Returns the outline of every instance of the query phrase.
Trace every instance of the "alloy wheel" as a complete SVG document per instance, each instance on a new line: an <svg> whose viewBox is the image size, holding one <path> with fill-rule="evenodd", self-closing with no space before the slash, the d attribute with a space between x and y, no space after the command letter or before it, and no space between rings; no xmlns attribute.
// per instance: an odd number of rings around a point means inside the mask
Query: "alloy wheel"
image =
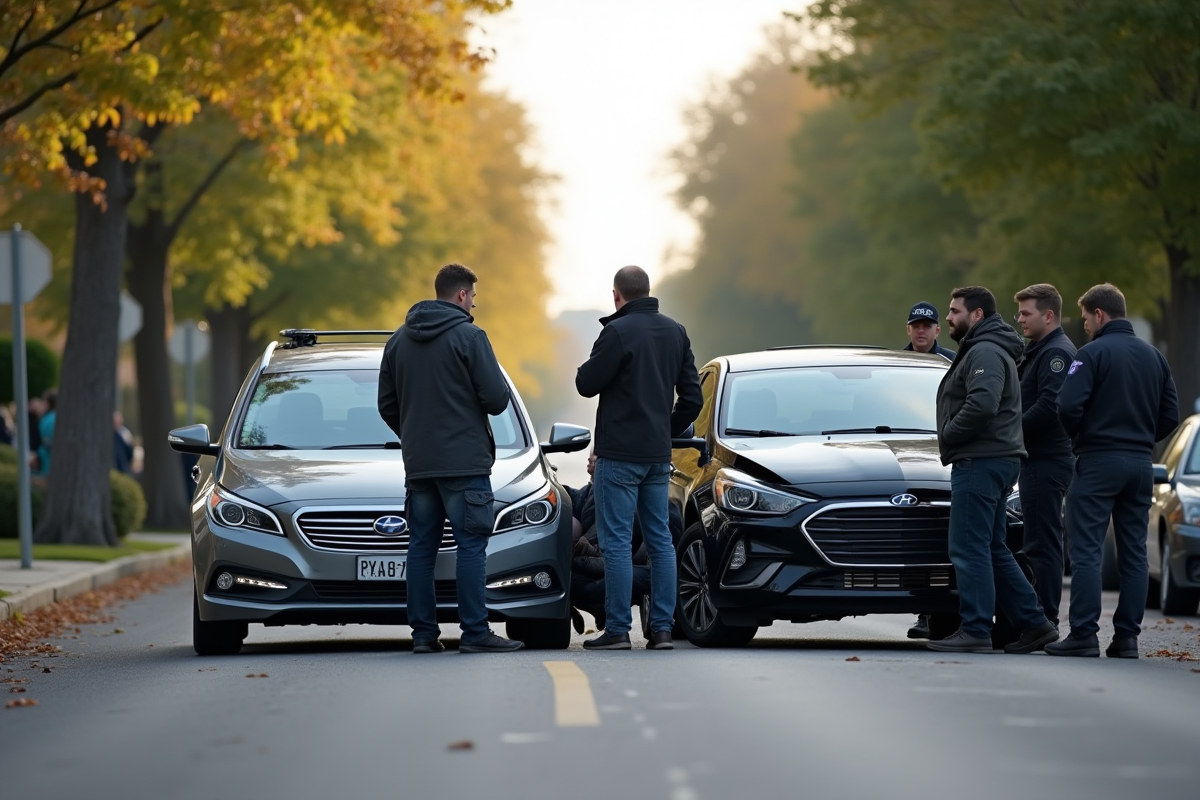
<svg viewBox="0 0 1200 800"><path fill-rule="evenodd" d="M695 540L687 545L679 564L679 605L689 626L694 632L703 633L712 627L717 617L717 610L711 599L709 592L707 562L703 541Z"/></svg>

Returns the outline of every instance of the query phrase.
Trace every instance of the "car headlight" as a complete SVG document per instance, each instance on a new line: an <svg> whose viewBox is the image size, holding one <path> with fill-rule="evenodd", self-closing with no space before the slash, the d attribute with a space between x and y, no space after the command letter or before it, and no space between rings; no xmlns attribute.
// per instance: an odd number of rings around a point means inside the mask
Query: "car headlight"
<svg viewBox="0 0 1200 800"><path fill-rule="evenodd" d="M494 533L506 532L522 528L546 524L556 518L559 506L558 494L552 485L547 485L543 490L505 509L499 514L495 523Z"/></svg>
<svg viewBox="0 0 1200 800"><path fill-rule="evenodd" d="M1200 498L1190 499L1182 501L1182 511L1184 524L1195 526L1200 526Z"/></svg>
<svg viewBox="0 0 1200 800"><path fill-rule="evenodd" d="M726 510L744 514L769 515L780 515L788 513L803 505L815 500L773 489L743 473L730 469L720 469L713 484L718 506Z"/></svg>
<svg viewBox="0 0 1200 800"><path fill-rule="evenodd" d="M1019 519L1023 519L1023 513L1019 491L1014 488L1005 500L1005 506L1008 511Z"/></svg>
<svg viewBox="0 0 1200 800"><path fill-rule="evenodd" d="M278 535L283 535L283 531L278 519L271 511L234 495L226 490L216 487L211 490L207 505L210 520L223 527L239 528Z"/></svg>

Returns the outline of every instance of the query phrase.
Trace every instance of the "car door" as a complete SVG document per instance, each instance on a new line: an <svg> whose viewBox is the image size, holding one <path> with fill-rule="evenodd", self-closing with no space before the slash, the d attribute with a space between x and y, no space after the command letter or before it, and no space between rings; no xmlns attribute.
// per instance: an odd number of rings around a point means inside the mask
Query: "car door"
<svg viewBox="0 0 1200 800"><path fill-rule="evenodd" d="M1196 423L1186 421L1167 442L1162 451L1161 463L1166 465L1170 482L1166 484L1158 484L1153 487L1153 499L1148 520L1147 547L1150 572L1161 579L1161 538L1166 522L1180 505L1175 489L1175 479L1182 467L1184 454L1188 449Z"/></svg>
<svg viewBox="0 0 1200 800"><path fill-rule="evenodd" d="M687 520L686 507L692 492L697 484L701 483L708 469L699 465L701 454L693 449L673 450L672 459L673 468L670 483L669 492L672 505L679 509L683 519ZM719 384L720 370L719 364L708 364L699 372L702 396L702 407L694 423L694 433L696 437L703 438L707 441L710 454L714 446L713 425L717 388Z"/></svg>

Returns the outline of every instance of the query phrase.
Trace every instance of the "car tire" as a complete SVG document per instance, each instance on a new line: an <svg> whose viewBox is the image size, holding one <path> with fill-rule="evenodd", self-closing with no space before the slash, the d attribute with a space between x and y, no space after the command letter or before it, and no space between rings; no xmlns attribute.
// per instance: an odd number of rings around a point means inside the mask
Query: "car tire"
<svg viewBox="0 0 1200 800"><path fill-rule="evenodd" d="M1102 589L1106 591L1119 591L1119 576L1114 532L1111 523L1111 521L1103 543L1101 566L1101 575Z"/></svg>
<svg viewBox="0 0 1200 800"><path fill-rule="evenodd" d="M508 638L523 641L528 649L565 649L569 647L571 639L571 621L569 616L563 619L511 619L506 622L506 631Z"/></svg>
<svg viewBox="0 0 1200 800"><path fill-rule="evenodd" d="M1179 586L1172 577L1169 564L1170 554L1169 540L1164 538L1160 549L1162 554L1161 573L1159 583L1159 601L1162 613L1166 615L1195 615L1200 604L1200 590Z"/></svg>
<svg viewBox="0 0 1200 800"><path fill-rule="evenodd" d="M676 617L686 639L696 646L715 648L744 646L752 640L757 632L757 626L750 627L732 626L725 623L709 594L710 579L703 527L698 523L685 530L677 553L678 565Z"/></svg>
<svg viewBox="0 0 1200 800"><path fill-rule="evenodd" d="M221 655L235 655L240 651L244 640L248 634L248 626L247 622L225 621L202 622L199 614L197 597L194 591L193 596L193 644L195 652L200 656Z"/></svg>
<svg viewBox="0 0 1200 800"><path fill-rule="evenodd" d="M959 628L961 624L961 617L956 613L928 614L928 622L930 634L930 641L942 640L954 634Z"/></svg>

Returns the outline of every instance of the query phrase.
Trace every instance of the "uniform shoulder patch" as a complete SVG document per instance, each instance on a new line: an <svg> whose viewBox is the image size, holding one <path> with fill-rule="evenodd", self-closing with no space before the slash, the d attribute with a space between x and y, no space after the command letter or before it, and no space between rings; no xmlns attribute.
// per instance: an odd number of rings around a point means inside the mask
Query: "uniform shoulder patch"
<svg viewBox="0 0 1200 800"><path fill-rule="evenodd" d="M1071 375L1075 374L1082 365L1082 362L1077 360L1072 361L1068 370L1068 374Z"/></svg>
<svg viewBox="0 0 1200 800"><path fill-rule="evenodd" d="M1055 356L1051 360L1049 365L1052 372L1055 373L1061 373L1066 367L1065 359L1059 356Z"/></svg>

